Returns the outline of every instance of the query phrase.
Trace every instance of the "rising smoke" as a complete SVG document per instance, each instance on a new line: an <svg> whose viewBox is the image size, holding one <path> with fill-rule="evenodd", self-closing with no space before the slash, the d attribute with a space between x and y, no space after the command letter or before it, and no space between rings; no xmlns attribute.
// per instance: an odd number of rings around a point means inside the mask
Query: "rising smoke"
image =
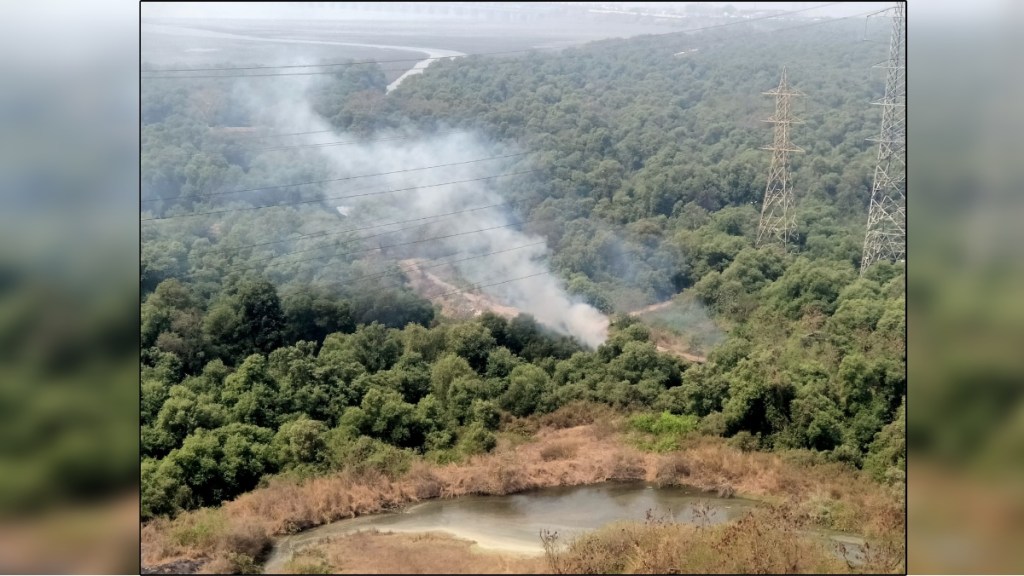
<svg viewBox="0 0 1024 576"><path fill-rule="evenodd" d="M542 324L562 334L570 335L592 348L606 341L609 320L595 308L570 296L547 264L548 249L543 238L523 232L514 212L525 205L513 203L506 191L513 181L533 175L493 176L534 169L524 151L498 145L468 131L443 131L435 134L375 133L373 143L320 148L315 151L325 157L339 177L401 171L405 172L344 182L325 191L325 197L352 196L367 191L397 190L396 192L349 198L331 202L340 208L338 216L355 225L410 220L461 211L473 210L450 216L424 220L422 224L402 224L389 229L397 231L374 240L385 246L439 236L455 236L403 247L400 254L392 250L391 258L432 258L451 255L453 260L505 251L453 264L462 280L480 287L480 291L501 303L532 315ZM323 130L330 127L304 102L286 107L279 100L273 108L287 116L278 122L295 130ZM334 133L323 140L356 141L358 136ZM513 154L518 156L454 165L450 164ZM408 171L433 166L438 168ZM431 186L456 181L461 183ZM381 141L392 136L397 139Z"/></svg>

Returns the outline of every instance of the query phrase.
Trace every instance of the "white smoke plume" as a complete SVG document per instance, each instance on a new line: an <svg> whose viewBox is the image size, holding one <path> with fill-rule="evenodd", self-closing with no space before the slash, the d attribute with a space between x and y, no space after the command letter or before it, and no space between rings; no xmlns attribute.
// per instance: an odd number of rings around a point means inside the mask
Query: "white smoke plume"
<svg viewBox="0 0 1024 576"><path fill-rule="evenodd" d="M547 264L548 249L542 237L523 232L514 212L524 205L511 203L503 191L517 179L530 178L530 174L491 178L498 175L534 169L523 151L488 142L469 132L442 131L434 134L396 133L374 133L374 141L356 145L313 148L328 159L338 177L404 171L393 174L341 182L325 191L325 197L367 195L329 201L340 208L346 222L357 225L428 218L423 221L374 230L404 230L372 240L384 246L441 236L456 236L415 244L404 249L401 258L452 256L452 260L502 251L498 253L454 264L463 280L480 287L480 291L501 303L532 315L542 324L562 334L570 335L592 348L606 341L609 319L593 307L570 296ZM330 127L304 103L287 108L278 101L274 109L286 113L287 122L280 122L294 130L322 130ZM359 141L358 135L332 133L317 141ZM471 163L467 161L514 154L520 155ZM428 217L460 211L467 212L439 218ZM383 190L397 190L392 193L376 194ZM461 183L432 186L457 181Z"/></svg>

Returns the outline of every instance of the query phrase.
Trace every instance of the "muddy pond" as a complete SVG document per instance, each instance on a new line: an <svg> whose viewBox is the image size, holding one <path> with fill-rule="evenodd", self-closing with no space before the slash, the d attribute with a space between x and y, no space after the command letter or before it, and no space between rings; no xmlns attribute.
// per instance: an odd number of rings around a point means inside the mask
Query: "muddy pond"
<svg viewBox="0 0 1024 576"><path fill-rule="evenodd" d="M265 567L266 572L280 572L297 550L322 543L329 538L374 529L384 532L441 532L472 541L482 549L540 555L543 550L539 534L542 529L557 531L562 541L620 520L644 520L649 510L662 518L669 516L677 522L714 524L734 520L756 505L755 501L739 498L722 498L690 488L678 487L659 488L645 483L608 483L586 486L548 488L504 496L468 496L445 500L431 500L411 505L399 512L371 515L335 522L278 539Z"/></svg>

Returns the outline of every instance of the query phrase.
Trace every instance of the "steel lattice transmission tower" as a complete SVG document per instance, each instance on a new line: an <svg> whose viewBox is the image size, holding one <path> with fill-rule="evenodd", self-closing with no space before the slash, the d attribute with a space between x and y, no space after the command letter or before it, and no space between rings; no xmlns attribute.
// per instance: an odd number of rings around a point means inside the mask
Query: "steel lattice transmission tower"
<svg viewBox="0 0 1024 576"><path fill-rule="evenodd" d="M885 260L896 262L905 260L906 252L906 148L905 49L904 29L905 3L898 1L893 16L888 62L877 66L887 70L886 85L883 100L874 104L882 106L882 117L880 137L870 140L878 142L878 154L873 183L861 267L861 275L876 261Z"/></svg>
<svg viewBox="0 0 1024 576"><path fill-rule="evenodd" d="M765 121L774 124L773 145L761 148L773 151L759 225L756 247L778 242L785 251L795 231L795 225L793 219L793 199L792 190L789 186L788 169L789 153L804 151L790 143L790 125L803 123L792 117L790 109L790 97L805 95L788 87L787 71L784 67L778 88L762 94L775 96L775 115Z"/></svg>

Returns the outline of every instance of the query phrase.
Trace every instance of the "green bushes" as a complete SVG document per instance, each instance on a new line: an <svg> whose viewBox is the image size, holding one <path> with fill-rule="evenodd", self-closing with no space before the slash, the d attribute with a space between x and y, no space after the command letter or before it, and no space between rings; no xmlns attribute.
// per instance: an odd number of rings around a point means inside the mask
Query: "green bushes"
<svg viewBox="0 0 1024 576"><path fill-rule="evenodd" d="M145 459L142 464L142 512L144 517L162 514L173 514L184 508L216 505L241 493L253 489L264 474L275 472L277 468L272 446L273 434L271 430L247 424L234 423L209 431L200 429L185 439L180 448L176 448L160 461Z"/></svg>
<svg viewBox="0 0 1024 576"><path fill-rule="evenodd" d="M391 478L397 478L409 470L413 454L408 450L401 449L377 439L364 436L352 437L342 432L333 434L329 446L330 452L328 457L334 469L347 470L359 474L370 472L380 472Z"/></svg>
<svg viewBox="0 0 1024 576"><path fill-rule="evenodd" d="M659 452L666 452L678 449L680 440L696 430L699 420L695 415L674 415L666 411L659 414L636 414L627 419L627 428L633 432L633 440L636 445L643 450Z"/></svg>

